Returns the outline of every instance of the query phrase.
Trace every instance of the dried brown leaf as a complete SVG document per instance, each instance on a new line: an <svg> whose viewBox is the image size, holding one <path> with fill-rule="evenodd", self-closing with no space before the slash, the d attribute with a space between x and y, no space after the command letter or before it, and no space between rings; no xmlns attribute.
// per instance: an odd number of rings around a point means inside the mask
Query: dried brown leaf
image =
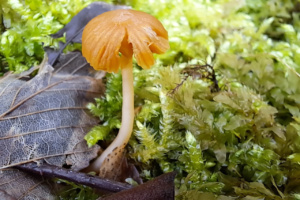
<svg viewBox="0 0 300 200"><path fill-rule="evenodd" d="M171 172L159 176L152 180L128 190L125 190L114 194L103 198L99 198L98 200L104 199L105 200L142 200L140 199L147 200L173 200L175 197L175 190L174 181L176 174L175 172Z"/></svg>
<svg viewBox="0 0 300 200"><path fill-rule="evenodd" d="M3 198L0 191L0 199L23 199L29 200L33 199L46 200L54 200L55 198L54 190L51 187L46 181L46 180L39 176L33 176L15 169L9 168L10 169L5 169L1 171L0 176L0 189L2 192Z"/></svg>
<svg viewBox="0 0 300 200"><path fill-rule="evenodd" d="M34 70L19 75L9 74L0 79L0 190L0 195L4 195L19 199L50 199L54 198L51 190L42 177L38 176L33 177L10 167L34 161L40 163L46 163L57 166L69 165L75 171L82 169L88 166L90 160L97 156L99 148L97 145L89 149L83 136L100 121L87 113L86 104L103 93L104 87L101 80L95 78L94 72L82 56L80 52L74 52L69 54L61 56L60 60L54 68L47 64L42 64L39 68L38 75L33 77Z"/></svg>
<svg viewBox="0 0 300 200"><path fill-rule="evenodd" d="M91 152L95 151L97 147L92 148L88 148L83 138L90 128L98 123L96 119L87 114L86 108L86 104L102 94L103 89L103 85L97 80L88 75L90 68L83 57L78 53L72 53L63 57L55 70L49 65L44 66L37 76L27 81L25 77L9 74L0 80L0 100L1 104L0 111L0 169L29 162L43 159L49 164L60 166L66 164L71 165L73 169L81 169L87 166L90 159Z"/></svg>

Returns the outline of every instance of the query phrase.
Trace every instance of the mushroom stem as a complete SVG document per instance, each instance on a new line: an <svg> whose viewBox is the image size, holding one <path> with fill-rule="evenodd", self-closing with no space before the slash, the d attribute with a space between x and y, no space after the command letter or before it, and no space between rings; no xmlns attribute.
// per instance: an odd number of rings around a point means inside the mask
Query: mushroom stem
<svg viewBox="0 0 300 200"><path fill-rule="evenodd" d="M88 168L88 170L97 172L98 174L100 167L109 154L113 152L113 150L119 147L124 148L130 139L133 127L134 117L134 95L133 74L132 59L131 57L126 64L127 65L122 67L122 94L123 98L122 107L122 117L121 126L119 130L119 132L117 136L114 140L105 150Z"/></svg>

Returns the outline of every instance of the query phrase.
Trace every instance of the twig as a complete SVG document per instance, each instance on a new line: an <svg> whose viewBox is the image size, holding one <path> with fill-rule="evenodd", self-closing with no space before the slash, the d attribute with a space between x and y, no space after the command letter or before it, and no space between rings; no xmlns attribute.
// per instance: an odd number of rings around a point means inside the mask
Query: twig
<svg viewBox="0 0 300 200"><path fill-rule="evenodd" d="M193 65L189 65L181 72L186 75L185 76L183 80L178 84L176 84L176 87L168 92L168 95L173 95L183 84L187 79L190 75L193 79L208 79L214 83L210 86L211 92L219 92L220 90L216 76L213 66L212 66L208 64L201 65L195 64Z"/></svg>
<svg viewBox="0 0 300 200"><path fill-rule="evenodd" d="M46 164L43 164L39 166L35 163L28 163L26 164L20 165L13 167L15 168L25 172L32 173L47 177L54 178L58 178L73 182L79 184L85 185L94 188L109 192L118 192L123 190L127 190L133 187L131 185L102 178L83 173L70 170Z"/></svg>
<svg viewBox="0 0 300 200"><path fill-rule="evenodd" d="M176 84L176 87L169 91L168 94L169 95L173 95L183 84L187 79L189 77L187 76L178 84Z"/></svg>

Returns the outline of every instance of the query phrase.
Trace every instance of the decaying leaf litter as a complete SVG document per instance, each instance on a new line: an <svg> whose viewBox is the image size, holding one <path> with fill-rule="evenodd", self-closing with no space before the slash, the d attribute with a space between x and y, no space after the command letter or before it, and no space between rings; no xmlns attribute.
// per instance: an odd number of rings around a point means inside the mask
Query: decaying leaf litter
<svg viewBox="0 0 300 200"><path fill-rule="evenodd" d="M99 122L87 114L85 105L94 98L103 93L104 87L100 81L88 76L87 64L82 57L80 61L76 56L80 56L79 52L67 55L61 59L62 65L57 65L56 71L49 65L41 66L38 75L26 82L26 76L11 75L9 74L3 77L1 81L1 100L2 104L0 117L1 129L1 169L24 163L43 159L46 163L58 166L65 164L72 166L72 168L78 170L87 166L89 161L94 156L88 152L96 152L98 147L88 148L83 139L85 132Z"/></svg>
<svg viewBox="0 0 300 200"><path fill-rule="evenodd" d="M8 193L12 183L4 181L7 179L20 184L20 179L16 178L9 178L10 174L15 175L15 173L10 173L11 169L6 168L29 162L45 163L57 166L69 165L73 170L79 170L88 166L90 160L94 158L97 154L99 147L97 146L89 148L83 138L86 133L92 126L96 125L99 121L88 114L85 105L104 92L104 87L101 81L92 77L87 63L80 53L71 53L62 57L55 68L45 63L39 67L39 73L31 79L29 74L20 75L8 74L2 78L0 83L1 93L0 98L2 103L0 124L1 128L1 167L2 171L1 176L1 188L5 188ZM13 193L15 197L20 197Z"/></svg>

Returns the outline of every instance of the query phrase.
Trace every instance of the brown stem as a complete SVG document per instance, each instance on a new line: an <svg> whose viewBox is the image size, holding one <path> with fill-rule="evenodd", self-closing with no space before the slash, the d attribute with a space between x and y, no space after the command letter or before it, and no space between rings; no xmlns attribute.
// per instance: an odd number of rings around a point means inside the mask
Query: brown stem
<svg viewBox="0 0 300 200"><path fill-rule="evenodd" d="M73 182L79 184L85 185L94 188L104 191L111 192L118 192L124 190L126 190L132 188L132 186L128 184L118 182L106 179L105 179L87 174L66 169L46 164L43 164L39 166L35 163L29 163L21 165L20 165L13 167L22 171L23 171L36 174L47 177L54 178L58 178Z"/></svg>

